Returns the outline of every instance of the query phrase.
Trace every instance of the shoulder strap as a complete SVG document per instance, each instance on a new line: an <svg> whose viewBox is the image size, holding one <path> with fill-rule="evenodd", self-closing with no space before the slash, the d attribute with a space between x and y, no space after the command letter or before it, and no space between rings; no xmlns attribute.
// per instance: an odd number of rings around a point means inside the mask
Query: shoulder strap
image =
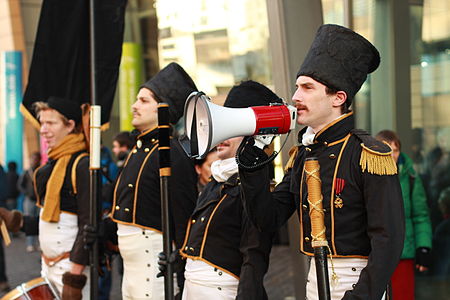
<svg viewBox="0 0 450 300"><path fill-rule="evenodd" d="M88 153L84 152L80 154L79 154L74 161L71 172L71 180L73 191L73 192L76 196L77 193L76 176L76 169L79 162L82 158L88 156Z"/></svg>
<svg viewBox="0 0 450 300"><path fill-rule="evenodd" d="M383 175L392 175L397 174L397 166L395 162L391 156L392 150L388 144L379 141L374 138L367 132L362 130L355 129L350 132L357 138L362 142L360 144L362 149L361 154L360 161L360 165L363 172L366 171L372 174Z"/></svg>

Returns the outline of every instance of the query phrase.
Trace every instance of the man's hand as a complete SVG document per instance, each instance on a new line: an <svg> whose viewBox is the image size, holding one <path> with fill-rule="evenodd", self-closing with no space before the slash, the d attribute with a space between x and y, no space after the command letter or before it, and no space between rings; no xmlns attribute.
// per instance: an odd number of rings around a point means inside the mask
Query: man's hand
<svg viewBox="0 0 450 300"><path fill-rule="evenodd" d="M96 240L101 240L103 237L103 226L99 225L99 230L96 230L93 226L86 224L83 228L83 240L85 244L85 249L91 249Z"/></svg>
<svg viewBox="0 0 450 300"><path fill-rule="evenodd" d="M184 262L181 256L180 255L178 250L174 250L171 254L168 261L164 252L160 252L158 256L158 268L160 271L157 275L158 278L166 275L167 271L167 266L168 264L172 264L173 268L173 272L176 273L183 270L184 266Z"/></svg>
<svg viewBox="0 0 450 300"><path fill-rule="evenodd" d="M416 249L416 258L415 256L416 269L417 269L421 272L427 271L431 263L431 257L430 252L432 251L428 248L424 247L419 247L421 248Z"/></svg>
<svg viewBox="0 0 450 300"><path fill-rule="evenodd" d="M240 147L241 151L239 153L239 161L242 166L248 167L258 166L258 164L268 159L268 155L261 149L255 145L255 141L253 137L247 137L243 139ZM253 169L255 170L260 169L257 167Z"/></svg>

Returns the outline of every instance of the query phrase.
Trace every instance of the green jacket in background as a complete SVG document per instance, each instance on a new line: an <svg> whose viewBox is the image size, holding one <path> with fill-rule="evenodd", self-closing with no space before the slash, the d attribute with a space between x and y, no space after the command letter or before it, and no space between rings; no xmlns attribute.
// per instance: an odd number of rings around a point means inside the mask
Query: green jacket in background
<svg viewBox="0 0 450 300"><path fill-rule="evenodd" d="M416 173L414 169L412 160L405 153L401 153L398 160L399 178L404 202L405 218L405 238L404 247L402 252L401 259L414 259L416 250L421 247L431 248L432 242L432 232L425 192L421 179Z"/></svg>

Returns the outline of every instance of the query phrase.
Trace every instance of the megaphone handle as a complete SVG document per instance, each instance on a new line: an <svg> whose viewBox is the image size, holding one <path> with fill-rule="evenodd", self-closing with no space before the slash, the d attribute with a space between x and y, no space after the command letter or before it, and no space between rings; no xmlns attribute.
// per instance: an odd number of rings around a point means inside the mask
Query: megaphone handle
<svg viewBox="0 0 450 300"><path fill-rule="evenodd" d="M254 145L261 149L264 149L265 146L270 144L272 141L274 137L274 135L258 135L254 136Z"/></svg>

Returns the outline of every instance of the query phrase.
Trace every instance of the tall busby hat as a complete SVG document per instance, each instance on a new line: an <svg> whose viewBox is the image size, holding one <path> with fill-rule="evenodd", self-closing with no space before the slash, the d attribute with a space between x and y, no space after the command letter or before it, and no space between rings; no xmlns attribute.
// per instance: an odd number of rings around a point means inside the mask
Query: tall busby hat
<svg viewBox="0 0 450 300"><path fill-rule="evenodd" d="M76 124L76 125L80 124L82 116L82 112L81 109L80 104L71 100L54 96L50 96L47 101L47 105L51 108L57 111L68 119L70 120L74 120Z"/></svg>
<svg viewBox="0 0 450 300"><path fill-rule="evenodd" d="M282 101L278 96L265 86L255 81L250 80L248 81L244 81L237 85L232 88L229 93L224 103L224 107L239 108L246 108L252 106L265 106L271 103L281 103Z"/></svg>
<svg viewBox="0 0 450 300"><path fill-rule="evenodd" d="M376 70L380 63L380 58L378 50L367 40L362 36L347 28L338 25L330 24L325 24L320 27L317 32L314 40L305 59L296 76L308 76L333 89L344 91L347 93L347 105L349 106L354 96L359 90L361 86L366 79L368 74Z"/></svg>
<svg viewBox="0 0 450 300"><path fill-rule="evenodd" d="M149 89L154 93L158 101L169 103L169 109L170 121L172 124L176 124L184 112L184 106L187 98L193 91L197 91L197 87L191 78L181 66L176 63L171 63L162 69L153 77L141 86Z"/></svg>

